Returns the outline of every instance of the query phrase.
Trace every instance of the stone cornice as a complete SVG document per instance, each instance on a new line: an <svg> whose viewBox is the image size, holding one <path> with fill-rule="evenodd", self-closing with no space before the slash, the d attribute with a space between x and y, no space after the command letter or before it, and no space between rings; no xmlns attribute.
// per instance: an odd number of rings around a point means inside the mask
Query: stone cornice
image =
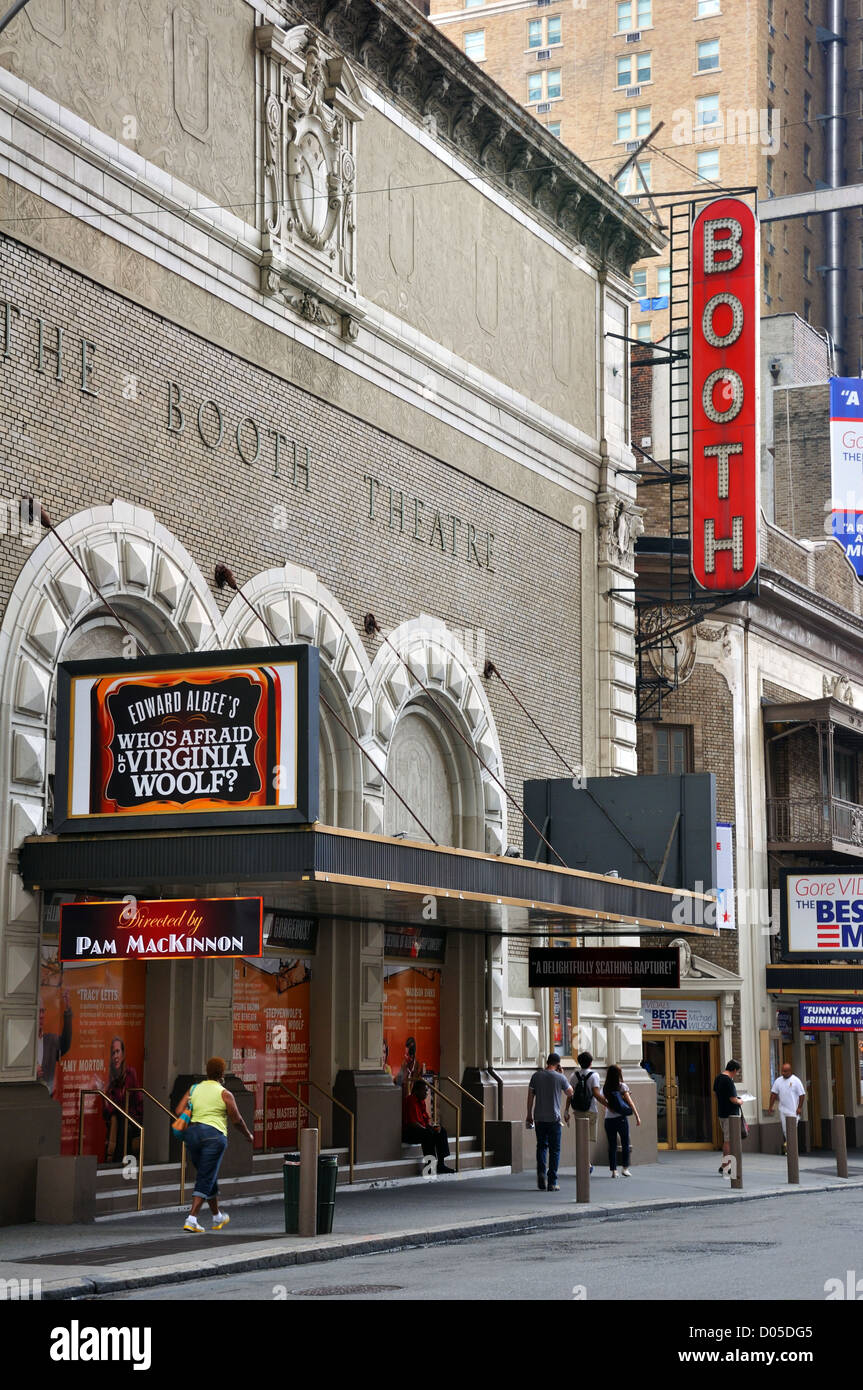
<svg viewBox="0 0 863 1390"><path fill-rule="evenodd" d="M306 22L332 38L355 63L366 79L423 126L433 123L438 137L453 147L461 158L553 230L555 235L582 250L598 268L607 263L627 278L634 261L660 252L666 243L663 234L481 70L407 0L276 0L287 24Z"/></svg>

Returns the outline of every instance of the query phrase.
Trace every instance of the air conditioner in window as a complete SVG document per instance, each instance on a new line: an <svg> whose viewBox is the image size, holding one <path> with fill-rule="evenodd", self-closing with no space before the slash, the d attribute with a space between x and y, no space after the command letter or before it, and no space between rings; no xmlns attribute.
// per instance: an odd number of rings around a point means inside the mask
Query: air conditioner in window
<svg viewBox="0 0 863 1390"><path fill-rule="evenodd" d="M548 6L551 2L551 0L536 0L537 7L541 7Z"/></svg>
<svg viewBox="0 0 863 1390"><path fill-rule="evenodd" d="M768 79L768 90L774 93L776 85L774 79Z"/></svg>
<svg viewBox="0 0 863 1390"><path fill-rule="evenodd" d="M641 41L642 36L640 31L632 31L626 34L626 43L636 43Z"/></svg>
<svg viewBox="0 0 863 1390"><path fill-rule="evenodd" d="M625 92L626 98L638 98L641 94L641 86L635 86L633 87L628 87Z"/></svg>
<svg viewBox="0 0 863 1390"><path fill-rule="evenodd" d="M550 50L548 49L537 50L537 61L546 61L550 59Z"/></svg>
<svg viewBox="0 0 863 1390"><path fill-rule="evenodd" d="M536 114L539 115L548 113L551 109L551 103L545 102L537 105L536 110Z"/></svg>
<svg viewBox="0 0 863 1390"><path fill-rule="evenodd" d="M627 153L631 153L639 149L642 142L639 140L631 140L626 142L625 146L625 150Z"/></svg>
<svg viewBox="0 0 863 1390"><path fill-rule="evenodd" d="M768 241L767 246L767 250L769 255L774 255L776 249L774 243Z"/></svg>
<svg viewBox="0 0 863 1390"><path fill-rule="evenodd" d="M774 24L768 24L768 33L771 38L775 37L776 32Z"/></svg>

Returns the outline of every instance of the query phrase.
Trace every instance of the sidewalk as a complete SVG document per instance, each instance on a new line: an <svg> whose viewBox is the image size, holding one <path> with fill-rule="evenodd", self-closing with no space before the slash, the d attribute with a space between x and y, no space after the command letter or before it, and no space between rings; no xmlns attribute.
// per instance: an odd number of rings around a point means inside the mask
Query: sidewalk
<svg viewBox="0 0 863 1390"><path fill-rule="evenodd" d="M634 1176L614 1181L598 1166L591 1181L591 1205L576 1205L574 1170L562 1169L560 1193L539 1193L533 1173L416 1180L415 1184L369 1191L337 1190L334 1234L305 1239L284 1234L282 1201L238 1202L229 1208L233 1221L224 1231L198 1236L181 1231L184 1212L120 1217L80 1226L31 1225L0 1228L0 1279L39 1280L41 1299L66 1299L175 1282L464 1239L638 1213L783 1195L790 1197L833 1189L863 1188L863 1155L850 1154L849 1179L837 1179L831 1153L800 1157L800 1187L788 1186L784 1159L770 1155L744 1156L743 1191L731 1191L729 1182L718 1174L718 1152L660 1153L658 1162L632 1171Z"/></svg>

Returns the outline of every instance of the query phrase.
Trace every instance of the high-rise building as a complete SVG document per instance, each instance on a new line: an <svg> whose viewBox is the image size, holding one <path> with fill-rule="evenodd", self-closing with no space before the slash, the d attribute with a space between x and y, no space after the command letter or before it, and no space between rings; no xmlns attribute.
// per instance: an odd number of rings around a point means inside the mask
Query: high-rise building
<svg viewBox="0 0 863 1390"><path fill-rule="evenodd" d="M618 188L635 199L646 183L661 209L672 192L701 189L707 197L725 188L756 188L760 200L863 179L863 49L862 0L590 0L567 5L549 0L468 0L456 10L450 0L430 0L430 19L547 127ZM837 217L837 240L832 250L827 217L815 215L764 226L762 249L762 305L764 313L797 313L818 327L825 327L846 351L845 371L857 372L863 353L863 207ZM631 319L633 336L657 342L668 331L669 253L635 267L636 292ZM622 173L625 161L662 122L652 141ZM838 275L838 315L829 308L829 286Z"/></svg>

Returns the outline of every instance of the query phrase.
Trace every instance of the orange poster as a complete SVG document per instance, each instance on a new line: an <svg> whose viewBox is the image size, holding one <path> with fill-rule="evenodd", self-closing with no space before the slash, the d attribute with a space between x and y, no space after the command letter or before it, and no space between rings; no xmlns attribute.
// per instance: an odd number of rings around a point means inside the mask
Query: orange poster
<svg viewBox="0 0 863 1390"><path fill-rule="evenodd" d="M264 1087L267 1082L282 1081L293 1093L298 1093L298 1082L308 1079L310 1042L309 1019L311 970L307 961L301 958L281 959L265 957L238 959L234 966L233 1017L233 1057L231 1070L256 1094L254 1133L256 1149L262 1149L264 1142ZM298 1142L297 1103L283 1091L275 1088L267 1094L268 1148L294 1148ZM305 1126L309 1119L306 1115L301 1122ZM309 1098L303 1088L303 1100Z"/></svg>
<svg viewBox="0 0 863 1390"><path fill-rule="evenodd" d="M127 1095L129 1114L140 1118L143 1100L133 1089L143 1084L146 973L145 962L107 961L90 964L59 964L56 944L43 946L36 1075L62 1105L62 1154L78 1153L80 1091L90 1089L100 1089L125 1108ZM136 1127L130 1123L127 1132L114 1107L96 1095L85 1099L83 1152L119 1162L126 1152L137 1152Z"/></svg>
<svg viewBox="0 0 863 1390"><path fill-rule="evenodd" d="M441 972L439 968L425 968L412 965L387 965L384 969L384 1066L398 1083L404 1084L425 1072L437 1074L440 1069L440 1002Z"/></svg>

